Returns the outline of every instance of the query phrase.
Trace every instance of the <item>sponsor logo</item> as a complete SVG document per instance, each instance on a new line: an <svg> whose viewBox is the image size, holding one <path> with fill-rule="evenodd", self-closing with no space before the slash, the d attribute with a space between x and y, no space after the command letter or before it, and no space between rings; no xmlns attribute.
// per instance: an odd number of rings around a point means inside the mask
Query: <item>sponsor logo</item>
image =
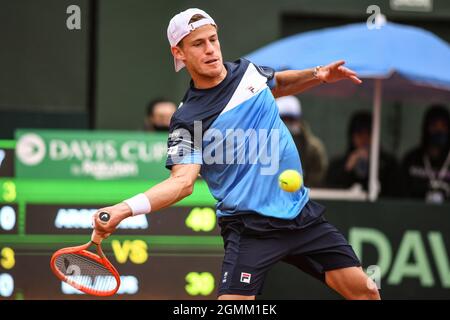
<svg viewBox="0 0 450 320"><path fill-rule="evenodd" d="M75 134L71 137L67 137L63 134L63 138L48 137L48 134L38 134L31 132L22 135L18 140L16 150L17 158L21 164L27 167L33 166L56 165L56 172L64 170L65 174L77 177L84 177L88 176L100 180L139 176L140 166L149 163L161 163L166 157L167 145L162 141L151 142L141 138L123 140L119 136L118 140L108 138L82 137L78 138Z"/></svg>
<svg viewBox="0 0 450 320"><path fill-rule="evenodd" d="M251 274L249 273L242 272L241 275L240 282L247 283L249 284L251 280Z"/></svg>
<svg viewBox="0 0 450 320"><path fill-rule="evenodd" d="M356 254L364 264L365 260L364 252L366 247L370 246L376 250L377 254L377 258L374 262L367 270L368 275L374 283L370 283L367 285L380 287L383 279L387 285L398 286L409 279L414 279L419 282L422 287L435 287L439 286L446 289L450 288L450 263L448 249L446 246L445 236L439 231L431 231L425 232L418 230L406 230L401 234L397 234L399 238L400 242L397 244L392 243L388 236L380 230L373 228L352 227L349 232L349 242L352 246Z"/></svg>
<svg viewBox="0 0 450 320"><path fill-rule="evenodd" d="M16 154L19 160L24 164L29 166L33 166L37 165L42 162L46 154L46 147L43 139L39 135L32 133L21 136L17 143L16 150Z"/></svg>

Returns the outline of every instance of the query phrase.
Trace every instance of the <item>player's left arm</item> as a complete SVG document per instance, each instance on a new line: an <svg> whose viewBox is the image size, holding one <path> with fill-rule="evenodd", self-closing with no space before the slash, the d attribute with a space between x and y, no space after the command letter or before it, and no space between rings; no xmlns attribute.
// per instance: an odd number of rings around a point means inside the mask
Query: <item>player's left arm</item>
<svg viewBox="0 0 450 320"><path fill-rule="evenodd" d="M272 92L275 97L278 97L290 95L295 95L315 86L319 85L322 83L333 83L338 81L347 79L352 81L353 83L358 84L363 83L357 76L356 72L344 66L345 62L346 61L340 60L327 65L309 69L301 70L289 70L277 72L274 74L276 86L272 88Z"/></svg>

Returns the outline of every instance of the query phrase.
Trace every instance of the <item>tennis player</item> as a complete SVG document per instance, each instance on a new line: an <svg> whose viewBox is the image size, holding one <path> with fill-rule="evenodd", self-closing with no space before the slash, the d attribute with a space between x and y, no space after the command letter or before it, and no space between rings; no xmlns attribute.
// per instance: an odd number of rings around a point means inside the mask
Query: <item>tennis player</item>
<svg viewBox="0 0 450 320"><path fill-rule="evenodd" d="M195 181L200 173L217 202L216 209L225 251L218 295L219 299L253 299L261 293L267 271L280 260L295 266L326 284L347 299L380 299L378 290L363 271L359 260L343 235L325 219L323 206L309 199L309 189L305 186L292 193L284 191L278 186L278 175L286 169L294 169L302 173L301 162L294 142L287 128L280 119L275 97L297 94L322 83L332 83L347 79L357 84L361 83L355 72L343 66L343 60L305 70L292 70L277 72L270 68L256 65L245 59L223 63L216 22L205 12L198 9L190 9L173 16L166 31L177 72L185 66L192 80L180 106L171 119L166 167L171 170L170 178L144 192L113 206L99 209L111 213L110 223L104 224L94 214L95 234L104 238L109 236L123 219L134 215L147 214L172 205L192 193Z"/></svg>

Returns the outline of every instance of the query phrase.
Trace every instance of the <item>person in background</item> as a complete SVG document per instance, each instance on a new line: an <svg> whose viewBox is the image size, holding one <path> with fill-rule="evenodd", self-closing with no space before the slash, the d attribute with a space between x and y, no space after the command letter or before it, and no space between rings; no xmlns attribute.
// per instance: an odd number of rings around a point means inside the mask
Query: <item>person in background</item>
<svg viewBox="0 0 450 320"><path fill-rule="evenodd" d="M366 192L368 188L369 172L369 163L371 142L372 122L372 117L370 112L364 111L359 111L352 116L348 130L348 149L345 155L339 157L331 161L327 176L327 185L331 188L349 188L356 184L360 184ZM380 196L392 197L397 196L401 193L399 183L398 165L396 159L391 155L384 151L380 148L379 175L379 180L381 188L380 192Z"/></svg>
<svg viewBox="0 0 450 320"><path fill-rule="evenodd" d="M147 113L144 126L145 131L151 131L168 132L171 118L177 109L176 105L171 101L167 99L161 98L151 100L147 106Z"/></svg>
<svg viewBox="0 0 450 320"><path fill-rule="evenodd" d="M432 105L427 111L424 118L422 126L422 131L421 144L408 152L404 158L402 165L404 190L407 197L420 198L432 203L440 203L450 200L450 119L449 112L444 105Z"/></svg>
<svg viewBox="0 0 450 320"><path fill-rule="evenodd" d="M276 100L281 118L288 128L300 153L302 164L304 171L304 177L305 185L314 188L321 187L323 183L327 170L328 164L328 160L325 148L321 140L313 134L308 124L302 116L301 104L298 98L294 96L286 96L276 99Z"/></svg>

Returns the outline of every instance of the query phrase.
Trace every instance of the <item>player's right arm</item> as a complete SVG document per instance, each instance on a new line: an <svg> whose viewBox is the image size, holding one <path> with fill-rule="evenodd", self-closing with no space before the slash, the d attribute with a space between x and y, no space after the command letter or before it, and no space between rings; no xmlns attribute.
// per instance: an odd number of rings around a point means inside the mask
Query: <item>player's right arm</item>
<svg viewBox="0 0 450 320"><path fill-rule="evenodd" d="M199 164L178 164L172 166L170 177L162 182L147 190L144 194L149 200L152 212L168 207L188 196L192 193L195 181L200 171L201 165ZM116 228L119 223L124 219L132 215L131 208L124 202L122 202L113 206L100 209L94 215L94 232L100 237L105 238L109 236ZM110 219L107 225L103 225L98 218L98 214L103 211L110 213Z"/></svg>

